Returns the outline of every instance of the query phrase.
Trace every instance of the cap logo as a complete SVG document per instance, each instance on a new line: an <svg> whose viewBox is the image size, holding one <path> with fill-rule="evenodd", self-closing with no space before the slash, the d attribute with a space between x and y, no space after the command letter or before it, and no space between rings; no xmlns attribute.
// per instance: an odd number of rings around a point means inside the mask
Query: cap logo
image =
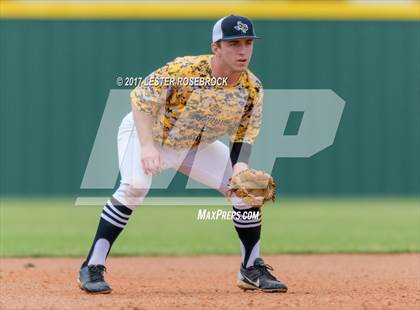
<svg viewBox="0 0 420 310"><path fill-rule="evenodd" d="M244 23L243 23L240 21L238 21L236 26L234 28L235 30L240 31L244 34L248 31L248 25Z"/></svg>

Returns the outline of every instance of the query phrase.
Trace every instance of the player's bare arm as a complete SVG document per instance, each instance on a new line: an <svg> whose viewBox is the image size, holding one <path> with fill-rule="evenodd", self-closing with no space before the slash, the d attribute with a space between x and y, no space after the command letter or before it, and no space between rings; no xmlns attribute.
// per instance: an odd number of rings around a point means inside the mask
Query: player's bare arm
<svg viewBox="0 0 420 310"><path fill-rule="evenodd" d="M236 163L233 167L233 175L235 175L247 169L249 169L249 167L247 163L241 162Z"/></svg>
<svg viewBox="0 0 420 310"><path fill-rule="evenodd" d="M154 121L154 116L150 114L138 110L138 108L134 105L132 105L133 116L139 139L139 142L142 148L141 157L141 161L145 171L146 175L156 175L160 173L162 165L160 157L160 152L155 146L153 139L152 130L152 125Z"/></svg>

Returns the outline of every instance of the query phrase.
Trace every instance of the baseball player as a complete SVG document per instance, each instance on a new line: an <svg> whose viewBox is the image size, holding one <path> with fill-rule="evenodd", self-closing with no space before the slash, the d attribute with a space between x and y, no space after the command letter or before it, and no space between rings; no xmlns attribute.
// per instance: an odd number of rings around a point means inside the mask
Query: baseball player
<svg viewBox="0 0 420 310"><path fill-rule="evenodd" d="M252 145L258 135L261 123L263 87L261 83L248 68L256 37L252 22L246 17L230 15L222 18L214 24L211 45L212 55L179 57L153 72L131 92L132 111L122 121L118 134L118 149L121 178L120 186L107 202L102 211L98 228L93 243L86 259L82 264L79 275L79 287L89 293L108 293L112 290L104 278L105 262L113 243L126 225L136 206L141 205L150 188L153 177L165 169L174 169L224 194L228 191L229 178L247 169ZM269 271L273 269L261 259L259 251L261 226L260 208L248 205L237 197L230 197L235 213L248 215L235 217L233 222L239 238L242 260L236 284L244 290L258 290L270 292L287 292L287 286L275 278ZM229 147L217 139L226 134L230 136Z"/></svg>

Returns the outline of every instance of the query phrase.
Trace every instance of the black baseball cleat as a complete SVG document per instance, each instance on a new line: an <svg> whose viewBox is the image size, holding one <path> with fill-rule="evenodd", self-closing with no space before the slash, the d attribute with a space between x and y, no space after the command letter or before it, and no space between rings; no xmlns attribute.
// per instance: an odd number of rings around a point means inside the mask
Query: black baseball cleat
<svg viewBox="0 0 420 310"><path fill-rule="evenodd" d="M256 258L254 262L253 266L246 268L241 264L240 272L238 274L238 278L237 283L238 287L244 290L259 290L265 292L281 292L285 293L288 289L286 285L275 278L269 271L274 269L269 265L265 264L261 258Z"/></svg>
<svg viewBox="0 0 420 310"><path fill-rule="evenodd" d="M108 283L104 279L103 274L106 270L105 266L101 265L91 265L80 268L79 277L78 282L80 288L88 293L97 294L107 294L111 292L111 289Z"/></svg>

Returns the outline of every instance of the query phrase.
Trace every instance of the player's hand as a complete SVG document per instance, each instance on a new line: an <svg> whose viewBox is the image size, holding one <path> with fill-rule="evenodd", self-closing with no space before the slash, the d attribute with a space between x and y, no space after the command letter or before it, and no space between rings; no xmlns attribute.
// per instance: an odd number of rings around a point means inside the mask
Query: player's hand
<svg viewBox="0 0 420 310"><path fill-rule="evenodd" d="M235 164L233 168L233 176L249 168L247 164L242 162L239 162Z"/></svg>
<svg viewBox="0 0 420 310"><path fill-rule="evenodd" d="M161 172L163 165L163 164L160 157L160 153L158 149L153 145L144 145L146 146L142 146L141 157L142 164L146 175L157 175Z"/></svg>

